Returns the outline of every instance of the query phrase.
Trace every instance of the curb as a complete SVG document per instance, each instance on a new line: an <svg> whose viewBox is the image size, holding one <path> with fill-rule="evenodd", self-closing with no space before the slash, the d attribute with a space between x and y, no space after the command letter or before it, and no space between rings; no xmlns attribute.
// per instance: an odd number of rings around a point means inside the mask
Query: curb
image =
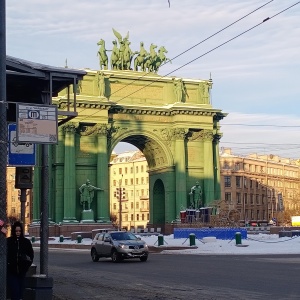
<svg viewBox="0 0 300 300"><path fill-rule="evenodd" d="M159 253L165 250L181 250L192 249L196 249L199 247L195 246L149 246L148 244L149 252L152 253ZM61 243L63 244L48 244L48 248L51 249L51 248L60 249L90 249L91 247L91 245L81 244L65 244ZM39 247L39 244L36 244L36 246L33 242L33 247Z"/></svg>

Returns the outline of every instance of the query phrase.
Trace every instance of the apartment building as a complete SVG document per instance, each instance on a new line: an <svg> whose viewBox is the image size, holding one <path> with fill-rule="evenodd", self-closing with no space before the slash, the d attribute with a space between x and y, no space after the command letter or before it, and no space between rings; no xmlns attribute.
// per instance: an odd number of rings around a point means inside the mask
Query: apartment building
<svg viewBox="0 0 300 300"><path fill-rule="evenodd" d="M279 212L291 210L296 211L300 209L300 199L299 195L300 181L300 166L299 161L280 157L272 154L264 155L251 154L244 157L232 154L231 149L222 149L220 154L221 182L221 197L230 209L236 209L240 212L241 220L262 222L260 221L268 221L274 217L277 217Z"/></svg>
<svg viewBox="0 0 300 300"><path fill-rule="evenodd" d="M296 160L285 158L270 154L266 155L251 154L246 156L234 155L230 148L222 148L220 155L221 189L221 199L228 210L235 210L239 211L241 223L245 222L269 222L273 217L277 218L279 213L285 211L300 211L300 162ZM130 151L112 157L110 174L111 198L111 213L116 216L118 224L120 208L120 194L118 188L122 188L121 203L122 226L128 229L142 227L146 227L149 217L149 185L147 169L147 162L141 151Z"/></svg>
<svg viewBox="0 0 300 300"><path fill-rule="evenodd" d="M115 218L118 226L120 225L120 218L121 220L121 227L129 230L132 228L138 229L139 228L145 228L149 220L149 186L148 165L143 153L137 150L138 151L131 151L116 155L113 155L110 164L110 207L111 217Z"/></svg>
<svg viewBox="0 0 300 300"><path fill-rule="evenodd" d="M7 167L7 181L6 179L7 185L7 217L12 220L15 219L20 220L21 218L21 209L20 194L20 190L15 188L15 175L16 171L15 167ZM27 190L26 199L25 210L26 208L25 215L25 232L27 232L28 225L30 224L31 220L31 210L32 212L31 205L32 201L31 200L31 190Z"/></svg>

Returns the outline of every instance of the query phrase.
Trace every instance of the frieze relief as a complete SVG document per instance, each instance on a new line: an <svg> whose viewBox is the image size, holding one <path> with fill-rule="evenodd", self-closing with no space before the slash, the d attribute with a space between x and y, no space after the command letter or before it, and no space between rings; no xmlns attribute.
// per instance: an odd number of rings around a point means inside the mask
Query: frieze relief
<svg viewBox="0 0 300 300"><path fill-rule="evenodd" d="M191 141L197 141L202 140L202 132L201 130L197 131L191 131L191 129L188 133L188 140Z"/></svg>
<svg viewBox="0 0 300 300"><path fill-rule="evenodd" d="M159 130L155 129L154 128L153 132L160 135L162 141L165 142L170 148L171 144L172 138L170 130L166 128L162 129Z"/></svg>

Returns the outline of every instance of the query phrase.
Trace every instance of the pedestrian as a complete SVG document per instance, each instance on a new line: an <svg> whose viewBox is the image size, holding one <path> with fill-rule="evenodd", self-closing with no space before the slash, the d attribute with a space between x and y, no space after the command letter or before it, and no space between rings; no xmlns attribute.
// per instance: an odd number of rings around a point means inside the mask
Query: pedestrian
<svg viewBox="0 0 300 300"><path fill-rule="evenodd" d="M28 270L32 263L34 256L33 248L31 243L28 239L24 237L23 227L21 222L17 221L11 226L11 236L7 238L7 284L8 290L10 294L11 300L18 300L23 299L23 295L25 287L25 277Z"/></svg>

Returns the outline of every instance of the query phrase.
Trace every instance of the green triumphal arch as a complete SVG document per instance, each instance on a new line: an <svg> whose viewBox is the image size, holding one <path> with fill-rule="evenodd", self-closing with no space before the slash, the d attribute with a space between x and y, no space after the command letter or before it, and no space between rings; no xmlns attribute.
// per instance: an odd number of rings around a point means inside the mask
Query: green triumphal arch
<svg viewBox="0 0 300 300"><path fill-rule="evenodd" d="M109 175L110 157L115 146L120 142L127 142L137 147L146 157L149 169L150 224L159 225L170 223L179 216L179 211L190 206L190 191L197 181L202 189L203 206L207 206L215 200L220 200L219 141L221 136L219 122L226 115L219 109L213 108L210 101L211 80L203 80L172 77L162 77L157 74L157 69L137 64L142 70L130 70L123 59L116 67L113 63L108 71L107 62L102 56L104 40L99 40L100 70L84 70L88 73L76 87L77 92L76 102L70 104L67 89L52 100L60 111L68 111L72 108L78 113L77 117L59 126L59 141L57 146L52 146L49 159L49 174L51 179L49 195L49 216L54 223L71 224L86 222L110 223L109 198ZM90 183L85 195L91 195L88 209L82 209L82 192L86 186L87 178ZM39 195L41 187L41 180L38 166L35 171L34 195ZM39 220L39 200L34 196L34 219ZM141 54L144 46L141 42Z"/></svg>
<svg viewBox="0 0 300 300"><path fill-rule="evenodd" d="M104 191L96 191L91 206L95 214L93 220L97 222L108 222L110 218L109 205L109 169L110 157L115 146L120 142L127 142L135 146L143 152L148 162L149 172L150 224L168 223L175 219L181 209L189 206L189 190L198 180L203 191L204 204L209 205L212 201L220 199L219 151L218 147L220 136L219 121L226 115L219 110L212 107L209 97L210 80L183 79L184 91L179 102L176 96L176 83L180 78L164 77L149 73L141 77L141 73L130 71L98 71L86 70L87 74L78 87L76 105L77 117L59 127L59 142L57 146L53 146L50 157L50 215L54 222L73 223L82 221L82 208L80 204L80 187L88 178L96 187L101 187ZM68 93L63 93L52 101L57 104L60 110L68 110ZM99 76L104 76L104 93L99 97ZM40 187L38 175L35 175L36 189ZM38 211L37 201L34 210Z"/></svg>

